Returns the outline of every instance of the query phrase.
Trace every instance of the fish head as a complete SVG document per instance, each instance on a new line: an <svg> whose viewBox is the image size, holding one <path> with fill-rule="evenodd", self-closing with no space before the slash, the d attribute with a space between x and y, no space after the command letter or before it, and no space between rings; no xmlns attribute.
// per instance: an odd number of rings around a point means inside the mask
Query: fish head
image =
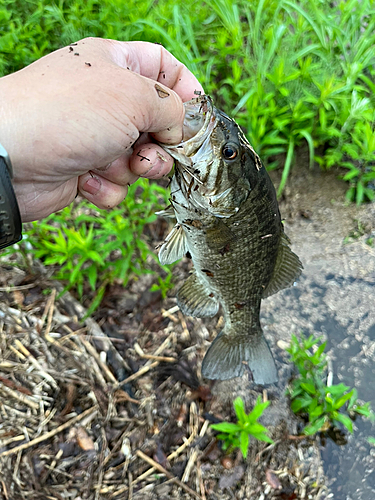
<svg viewBox="0 0 375 500"><path fill-rule="evenodd" d="M262 163L236 122L230 118L224 113L213 106L211 99L207 96L201 96L185 103L185 117L183 135L183 141L175 146L161 145L176 159L175 168L175 174L172 182L179 204L187 204L193 208L202 209L217 217L230 217L239 211L241 207L258 181L258 172L262 167Z"/></svg>

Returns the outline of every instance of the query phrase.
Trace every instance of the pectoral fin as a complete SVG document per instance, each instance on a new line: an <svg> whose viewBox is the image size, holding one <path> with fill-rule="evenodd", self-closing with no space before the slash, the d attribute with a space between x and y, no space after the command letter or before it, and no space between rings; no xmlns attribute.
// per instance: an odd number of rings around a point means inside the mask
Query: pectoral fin
<svg viewBox="0 0 375 500"><path fill-rule="evenodd" d="M270 283L268 284L263 293L263 298L269 297L279 291L290 286L298 279L301 274L303 267L297 255L289 248L290 241L286 235L282 233L277 257L275 266Z"/></svg>
<svg viewBox="0 0 375 500"><path fill-rule="evenodd" d="M168 207L160 211L156 212L155 213L155 214L163 217L169 219L176 219L176 215L172 205L169 205Z"/></svg>
<svg viewBox="0 0 375 500"><path fill-rule="evenodd" d="M159 251L159 260L162 265L170 264L182 258L186 253L188 251L186 237L185 233L180 224L176 224L172 230L167 236Z"/></svg>
<svg viewBox="0 0 375 500"><path fill-rule="evenodd" d="M196 317L213 317L218 312L219 306L218 302L199 280L196 274L194 272L186 281L179 290L177 294L177 301L180 308L184 314Z"/></svg>

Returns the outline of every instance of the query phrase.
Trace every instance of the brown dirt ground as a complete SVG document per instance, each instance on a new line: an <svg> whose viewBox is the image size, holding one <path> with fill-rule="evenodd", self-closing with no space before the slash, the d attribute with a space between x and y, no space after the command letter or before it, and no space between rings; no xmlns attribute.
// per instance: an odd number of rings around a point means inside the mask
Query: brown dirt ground
<svg viewBox="0 0 375 500"><path fill-rule="evenodd" d="M82 320L86 311L70 293L60 297L61 284L49 279L46 270L39 263L31 263L30 270L2 261L0 272L0 499L5 500L34 499L40 500L85 499L95 500L126 499L277 500L329 498L321 462L319 446L316 441L296 438L301 423L291 414L284 392L291 371L282 374L279 384L266 389L254 386L247 376L233 382L207 384L200 376L200 364L210 339L214 338L221 323L221 317L208 321L182 317L173 295L163 301L159 292L148 292L153 276L147 275L124 289L118 284L111 287L94 317ZM259 394L271 402L270 411L262 422L270 428L274 444L252 442L247 459L235 452L229 455L223 453L209 424L223 419L232 420L234 415L231 402L237 394L243 395L249 410ZM320 187L327 186L323 204L333 198L343 204L343 185L331 174L303 172L295 175L281 203L282 214L290 221L308 216L309 212L302 213L294 186L305 186L307 180L320 179ZM176 274L181 279L187 276L189 265L187 261L176 266ZM351 225L353 208L349 207L350 217ZM280 350L284 362L287 356Z"/></svg>

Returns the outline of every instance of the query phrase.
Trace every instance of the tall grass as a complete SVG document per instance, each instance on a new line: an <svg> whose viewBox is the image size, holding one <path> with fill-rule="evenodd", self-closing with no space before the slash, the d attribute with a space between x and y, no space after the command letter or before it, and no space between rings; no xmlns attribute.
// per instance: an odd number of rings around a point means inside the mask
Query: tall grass
<svg viewBox="0 0 375 500"><path fill-rule="evenodd" d="M347 198L359 202L374 198L375 168L374 120L375 116L375 4L374 0L344 0L333 2L322 0L208 0L202 3L189 1L179 3L166 0L140 2L117 0L61 0L56 3L45 0L0 0L0 75L15 71L50 51L86 36L98 36L124 40L144 40L161 43L190 68L221 108L236 119L245 130L253 146L271 168L283 167L279 195L284 188L299 146L307 143L311 163L316 160L324 169L336 165L343 167L343 177L350 183Z"/></svg>

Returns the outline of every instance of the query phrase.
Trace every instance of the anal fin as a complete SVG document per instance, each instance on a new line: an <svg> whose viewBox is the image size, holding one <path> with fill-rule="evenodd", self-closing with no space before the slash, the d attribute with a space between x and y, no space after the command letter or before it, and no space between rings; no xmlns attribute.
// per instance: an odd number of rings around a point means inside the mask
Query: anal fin
<svg viewBox="0 0 375 500"><path fill-rule="evenodd" d="M196 317L212 317L218 312L219 306L218 302L210 293L200 281L194 272L186 281L179 290L177 294L177 301L180 308L184 314Z"/></svg>
<svg viewBox="0 0 375 500"><path fill-rule="evenodd" d="M286 235L282 231L275 267L270 281L268 285L264 290L262 298L268 297L287 287L291 286L300 276L303 268L301 261L295 253L289 248L290 241Z"/></svg>

